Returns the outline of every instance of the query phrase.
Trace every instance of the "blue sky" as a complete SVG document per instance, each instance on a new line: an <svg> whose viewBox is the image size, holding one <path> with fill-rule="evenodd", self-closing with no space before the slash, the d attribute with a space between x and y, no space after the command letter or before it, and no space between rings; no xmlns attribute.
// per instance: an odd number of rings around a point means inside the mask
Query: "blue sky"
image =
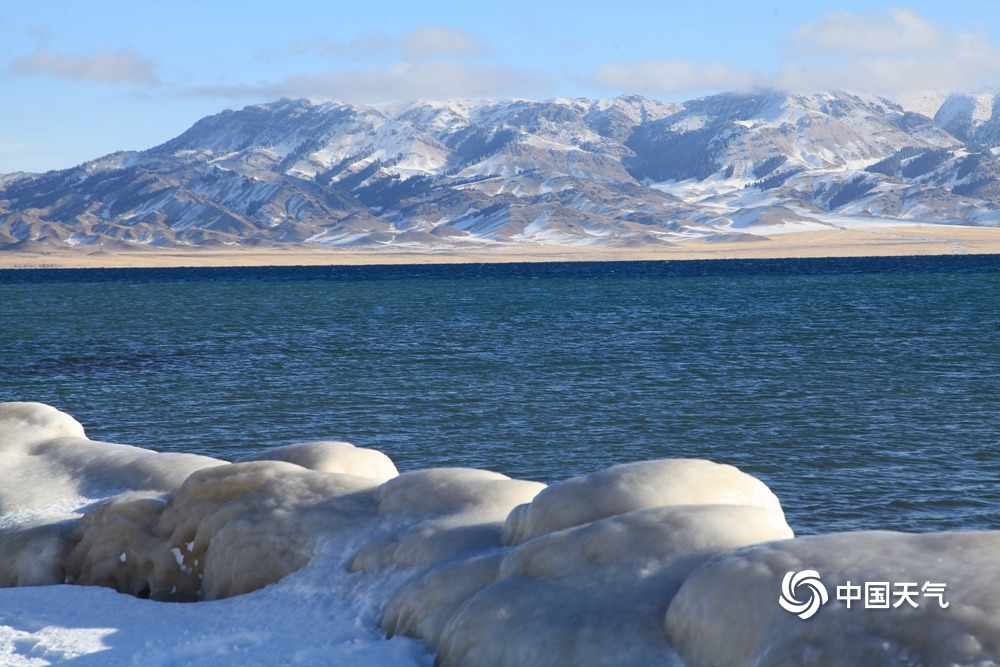
<svg viewBox="0 0 1000 667"><path fill-rule="evenodd" d="M664 100L682 100L726 90L767 86L797 91L845 88L893 95L912 90L967 90L1000 85L1000 1L964 0L923 2L665 1L603 0L599 3L549 1L465 2L186 0L139 2L132 0L7 0L0 16L0 173L65 168L119 149L145 149L174 137L204 115L288 96L370 102L434 98L528 97L610 97L633 92Z"/></svg>

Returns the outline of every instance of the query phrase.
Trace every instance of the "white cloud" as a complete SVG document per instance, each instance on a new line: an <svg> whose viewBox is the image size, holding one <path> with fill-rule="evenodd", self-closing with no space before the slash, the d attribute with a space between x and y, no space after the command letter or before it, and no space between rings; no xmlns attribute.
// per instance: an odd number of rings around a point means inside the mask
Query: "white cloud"
<svg viewBox="0 0 1000 667"><path fill-rule="evenodd" d="M152 62L134 50L128 49L113 51L96 51L86 55L79 56L59 54L40 47L33 54L15 59L8 68L11 73L26 76L47 76L67 80L123 84L155 85L158 81Z"/></svg>
<svg viewBox="0 0 1000 667"><path fill-rule="evenodd" d="M490 50L472 34L445 26L423 26L400 36L397 41L404 55L408 58L422 58L442 56L462 56L477 55L486 53Z"/></svg>
<svg viewBox="0 0 1000 667"><path fill-rule="evenodd" d="M946 26L936 26L907 8L883 13L835 12L795 30L788 38L789 49L776 72L760 72L724 63L704 65L678 59L625 63L606 63L597 68L589 78L592 83L623 92L672 95L767 87L796 92L813 92L841 89L856 90L888 95L931 89L964 90L1000 84L1000 52L983 32L949 32Z"/></svg>
<svg viewBox="0 0 1000 667"><path fill-rule="evenodd" d="M471 33L442 25L430 25L419 27L401 34L373 33L348 41L335 41L323 36L307 40L296 40L284 51L264 51L259 55L265 59L272 59L286 55L317 54L332 58L353 60L390 59L402 57L409 60L482 55L490 52L489 46Z"/></svg>
<svg viewBox="0 0 1000 667"><path fill-rule="evenodd" d="M790 35L789 42L794 50L804 53L849 54L923 52L939 49L947 45L948 39L944 32L913 11L899 8L883 12L864 14L843 11L831 12L818 21L801 26Z"/></svg>
<svg viewBox="0 0 1000 667"><path fill-rule="evenodd" d="M892 95L906 92L935 89L962 90L1000 83L1000 52L985 33L969 32L949 33L946 27L936 27L911 10L897 9L886 13L856 14L841 12L829 14L818 22L805 25L791 34L790 43L800 54L796 57L786 59L773 81L775 87L791 90L854 89Z"/></svg>
<svg viewBox="0 0 1000 667"><path fill-rule="evenodd" d="M293 75L275 81L192 87L185 92L186 96L200 97L247 98L302 97L364 102L381 102L398 100L522 96L532 95L546 89L543 77L531 72L483 63L477 58L491 53L489 46L471 33L442 25L426 25L400 34L372 33L350 41L334 41L324 37L294 42L289 49L279 53L267 52L259 55L268 59L291 55L318 55L340 61L365 63L358 66L337 67L322 73Z"/></svg>
<svg viewBox="0 0 1000 667"><path fill-rule="evenodd" d="M592 76L592 81L600 86L613 88L624 91L648 94L671 94L689 91L718 89L727 90L750 88L758 82L759 76L751 70L718 63L705 65L679 59L624 63L607 63L599 66Z"/></svg>
<svg viewBox="0 0 1000 667"><path fill-rule="evenodd" d="M300 75L288 77L279 81L228 86L204 86L188 90L188 96L205 97L251 98L304 97L365 102L377 102L422 99L445 99L528 95L544 90L545 83L541 76L506 68L476 65L453 61L423 61L419 62L400 62L384 67L347 68L334 70L318 75Z"/></svg>
<svg viewBox="0 0 1000 667"><path fill-rule="evenodd" d="M806 62L786 62L781 71L773 80L774 87L791 91L809 91L839 89L861 90L888 95L927 90L969 90L1000 82L1000 53L988 52L960 54L945 59L926 57L891 58L882 56L856 59L833 65L817 65Z"/></svg>
<svg viewBox="0 0 1000 667"><path fill-rule="evenodd" d="M262 60L278 60L290 56L317 54L333 58L368 57L373 53L386 50L391 47L387 41L381 41L377 38L369 37L348 42L337 42L325 37L317 37L307 40L295 40L285 49L276 50L265 49L258 52L257 57Z"/></svg>

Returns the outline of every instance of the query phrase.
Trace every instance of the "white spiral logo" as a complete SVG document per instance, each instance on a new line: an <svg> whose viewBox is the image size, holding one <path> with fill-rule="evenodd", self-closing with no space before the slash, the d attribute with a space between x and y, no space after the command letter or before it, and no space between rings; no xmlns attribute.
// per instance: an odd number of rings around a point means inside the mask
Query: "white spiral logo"
<svg viewBox="0 0 1000 667"><path fill-rule="evenodd" d="M828 593L825 586L820 580L820 574L814 570L805 570L800 572L787 572L782 583L782 594L778 601L785 610L796 614L803 620L810 618L818 611L820 607L828 601ZM795 597L794 593L800 584L808 587L810 591L808 600L801 602Z"/></svg>

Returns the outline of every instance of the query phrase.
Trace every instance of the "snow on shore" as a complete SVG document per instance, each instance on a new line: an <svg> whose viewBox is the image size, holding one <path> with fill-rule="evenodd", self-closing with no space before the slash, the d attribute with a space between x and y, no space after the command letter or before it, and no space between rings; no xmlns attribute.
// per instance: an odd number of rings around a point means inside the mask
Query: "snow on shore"
<svg viewBox="0 0 1000 667"><path fill-rule="evenodd" d="M1000 534L989 532L921 535L881 532L792 537L777 499L762 482L730 466L700 460L672 459L623 464L548 486L475 469L427 469L400 474L382 453L324 441L278 448L235 463L88 440L78 422L51 407L34 403L0 403L0 665L273 665L446 666L529 665L801 665L812 655L823 665L932 664L983 665L1000 659ZM859 601L864 582L882 585L890 607L875 609Z"/></svg>

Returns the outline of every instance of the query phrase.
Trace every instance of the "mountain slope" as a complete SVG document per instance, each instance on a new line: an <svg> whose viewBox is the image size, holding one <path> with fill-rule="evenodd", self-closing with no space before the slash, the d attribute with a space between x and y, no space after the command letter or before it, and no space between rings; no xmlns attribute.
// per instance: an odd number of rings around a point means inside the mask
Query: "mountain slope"
<svg viewBox="0 0 1000 667"><path fill-rule="evenodd" d="M375 106L287 99L205 117L180 136L147 151L118 153L60 172L0 176L0 248L63 244L104 245L292 244L453 246L509 244L599 244L620 246L669 242L685 238L753 238L784 229L835 225L838 218L863 217L997 225L1000 203L1000 164L992 148L1000 143L1000 114L994 114L995 98L929 95L919 100L924 114L875 96L847 94L791 95L769 91L751 94L726 93L672 105L631 95L610 100L563 99L432 102Z"/></svg>

